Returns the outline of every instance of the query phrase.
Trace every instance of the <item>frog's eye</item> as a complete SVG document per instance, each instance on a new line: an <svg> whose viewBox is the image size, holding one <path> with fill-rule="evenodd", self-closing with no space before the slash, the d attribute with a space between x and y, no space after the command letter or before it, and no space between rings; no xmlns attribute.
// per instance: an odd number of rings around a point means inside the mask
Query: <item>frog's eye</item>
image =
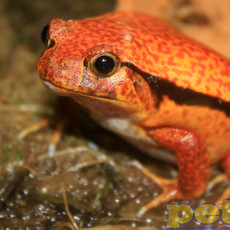
<svg viewBox="0 0 230 230"><path fill-rule="evenodd" d="M120 65L120 61L119 60L115 55L108 53L105 53L94 56L91 60L90 59L89 66L92 72L100 77L108 77L114 74L118 69Z"/></svg>
<svg viewBox="0 0 230 230"><path fill-rule="evenodd" d="M54 41L50 41L48 34L49 28L49 24L47 24L43 29L41 35L41 39L44 45L48 48L50 48L55 44Z"/></svg>

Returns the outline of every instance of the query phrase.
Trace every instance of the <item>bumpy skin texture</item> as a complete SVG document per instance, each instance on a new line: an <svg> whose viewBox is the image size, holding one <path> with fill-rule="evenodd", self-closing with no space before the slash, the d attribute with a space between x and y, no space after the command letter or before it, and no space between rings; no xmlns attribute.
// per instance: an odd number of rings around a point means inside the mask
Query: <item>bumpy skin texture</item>
<svg viewBox="0 0 230 230"><path fill-rule="evenodd" d="M204 191L209 178L210 164L222 160L230 151L230 62L217 53L197 42L185 36L166 23L154 17L138 13L111 13L95 18L65 21L60 19L53 19L49 26L48 38L51 44L38 61L38 71L45 85L56 94L70 96L89 111L93 118L105 127L115 132L141 149L157 157L177 163L179 167L179 182L172 187L176 191L172 197L182 199L200 196ZM110 76L101 76L92 71L89 62L98 54L106 55L108 53L117 57L119 68ZM164 150L160 151L156 150L161 146L172 151ZM166 91L162 84L167 86Z"/></svg>

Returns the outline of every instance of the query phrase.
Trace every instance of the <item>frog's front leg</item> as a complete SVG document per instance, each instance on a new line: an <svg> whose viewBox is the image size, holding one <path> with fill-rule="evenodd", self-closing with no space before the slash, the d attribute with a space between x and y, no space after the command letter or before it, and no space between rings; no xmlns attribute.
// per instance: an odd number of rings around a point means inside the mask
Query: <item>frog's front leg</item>
<svg viewBox="0 0 230 230"><path fill-rule="evenodd" d="M162 145L172 150L176 153L178 161L179 175L178 180L172 181L161 179L157 176L151 173L145 173L150 177L163 189L163 193L141 209L138 213L138 216L142 216L146 211L152 208L156 207L160 204L175 199L187 199L199 197L205 190L209 179L210 173L210 157L208 153L205 149L201 140L196 136L190 132L184 130L173 128L161 128L150 131L150 134L153 138L155 140Z"/></svg>

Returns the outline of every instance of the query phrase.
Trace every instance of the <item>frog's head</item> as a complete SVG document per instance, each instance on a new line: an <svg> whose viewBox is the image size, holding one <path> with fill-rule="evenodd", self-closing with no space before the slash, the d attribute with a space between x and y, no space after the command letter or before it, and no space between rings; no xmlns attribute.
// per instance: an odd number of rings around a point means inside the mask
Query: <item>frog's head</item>
<svg viewBox="0 0 230 230"><path fill-rule="evenodd" d="M38 71L44 83L50 90L59 95L69 96L87 107L89 99L109 102L127 106L136 110L144 110L143 106L151 108L148 102L152 100L151 92L147 83L134 69L133 62L139 63L141 53L137 54L140 47L132 48L133 44L132 39L134 39L132 33L124 26L124 22L117 21L114 13L115 17L99 17L94 19L65 21L61 19L55 19L51 21L49 25L45 27L42 33L42 39L47 48L38 61Z"/></svg>

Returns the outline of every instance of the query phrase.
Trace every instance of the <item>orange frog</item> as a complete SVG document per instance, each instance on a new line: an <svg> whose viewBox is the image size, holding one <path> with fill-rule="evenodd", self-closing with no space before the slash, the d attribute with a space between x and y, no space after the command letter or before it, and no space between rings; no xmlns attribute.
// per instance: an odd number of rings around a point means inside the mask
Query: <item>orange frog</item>
<svg viewBox="0 0 230 230"><path fill-rule="evenodd" d="M152 174L148 175L164 190L159 196L140 210L138 214L140 216L148 210L172 199L187 199L199 197L205 192L210 175L210 165L221 160L226 171L230 175L230 62L220 55L201 44L185 36L167 23L154 17L139 13L123 12L114 12L97 17L83 20L70 20L54 19L43 29L42 38L47 47L38 62L37 68L44 85L56 94L63 96L68 96L87 109L92 117L104 127L116 133L143 151L157 158L177 164L179 169L179 180L167 180ZM229 197L230 192L224 194Z"/></svg>

